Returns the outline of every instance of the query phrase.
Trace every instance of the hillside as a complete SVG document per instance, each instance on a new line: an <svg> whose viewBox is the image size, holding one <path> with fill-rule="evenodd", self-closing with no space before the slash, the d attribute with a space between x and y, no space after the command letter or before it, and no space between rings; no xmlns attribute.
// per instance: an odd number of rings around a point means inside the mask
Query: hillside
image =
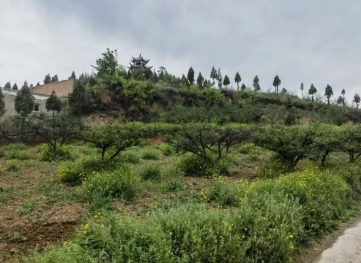
<svg viewBox="0 0 361 263"><path fill-rule="evenodd" d="M165 262L235 262L258 263L301 262L300 258L312 259L303 254L304 249L321 239L358 213L361 194L361 138L360 111L356 108L299 98L286 92L266 93L245 88L235 91L224 88L214 88L211 82L193 84L164 72L160 75L141 71L127 72L119 67L112 71L80 76L65 111L61 111L63 105L54 94L47 101L48 108L60 112L53 115L26 114L31 102L25 94L19 115L2 119L0 125L0 207L4 212L0 217L0 262L15 262L18 258L23 262L46 263L55 262ZM89 121L94 113L103 116L103 123L93 123Z"/></svg>

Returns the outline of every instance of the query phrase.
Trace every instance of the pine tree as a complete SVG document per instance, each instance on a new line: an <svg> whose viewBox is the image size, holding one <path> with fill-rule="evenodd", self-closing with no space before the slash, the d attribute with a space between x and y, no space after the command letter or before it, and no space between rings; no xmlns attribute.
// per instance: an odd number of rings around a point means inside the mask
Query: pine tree
<svg viewBox="0 0 361 263"><path fill-rule="evenodd" d="M276 75L273 82L273 86L275 87L275 91L278 95L278 88L280 84L281 86L281 81L278 75Z"/></svg>
<svg viewBox="0 0 361 263"><path fill-rule="evenodd" d="M203 76L202 75L200 71L199 74L197 78L197 83L199 88L203 88L204 80Z"/></svg>
<svg viewBox="0 0 361 263"><path fill-rule="evenodd" d="M325 95L327 98L328 104L327 102L328 106L330 103L330 99L332 95L333 97L333 91L331 86L327 84L327 87L325 89Z"/></svg>
<svg viewBox="0 0 361 263"><path fill-rule="evenodd" d="M190 67L188 71L187 78L190 85L193 85L194 81L194 71L192 67Z"/></svg>
<svg viewBox="0 0 361 263"><path fill-rule="evenodd" d="M59 80L58 81L58 76L56 75L52 77L54 78L51 79L52 84L54 82L58 82Z"/></svg>
<svg viewBox="0 0 361 263"><path fill-rule="evenodd" d="M260 90L259 79L257 75L256 75L253 81L253 85L254 89L256 92Z"/></svg>
<svg viewBox="0 0 361 263"><path fill-rule="evenodd" d="M238 71L237 72L235 76L235 81L237 84L237 90L239 90L239 84L241 81L241 77Z"/></svg>
<svg viewBox="0 0 361 263"><path fill-rule="evenodd" d="M337 105L339 105L343 104L343 97L340 95L337 100Z"/></svg>
<svg viewBox="0 0 361 263"><path fill-rule="evenodd" d="M129 68L126 75L126 79L129 80L130 80L132 76L131 71Z"/></svg>
<svg viewBox="0 0 361 263"><path fill-rule="evenodd" d="M301 87L300 88L302 92L302 99L303 97L304 85L305 84L301 83Z"/></svg>
<svg viewBox="0 0 361 263"><path fill-rule="evenodd" d="M226 74L224 78L223 85L227 86L226 87L227 90L229 83L230 85L230 80L228 76Z"/></svg>
<svg viewBox="0 0 361 263"><path fill-rule="evenodd" d="M342 103L344 107L345 104L345 90L344 88L341 92L342 96Z"/></svg>
<svg viewBox="0 0 361 263"><path fill-rule="evenodd" d="M318 93L317 92L317 89L316 88L312 83L311 86L309 90L309 95L313 96L312 97L312 101L314 101L314 94Z"/></svg>
<svg viewBox="0 0 361 263"><path fill-rule="evenodd" d="M4 89L11 89L11 83L9 82L7 82L4 87Z"/></svg>
<svg viewBox="0 0 361 263"><path fill-rule="evenodd" d="M158 76L155 70L154 69L152 75L151 79L153 83L157 83L159 80Z"/></svg>
<svg viewBox="0 0 361 263"><path fill-rule="evenodd" d="M181 80L182 83L187 84L188 84L188 81L184 74L183 73Z"/></svg>
<svg viewBox="0 0 361 263"><path fill-rule="evenodd" d="M70 79L76 79L76 76L74 70L69 78Z"/></svg>
<svg viewBox="0 0 361 263"><path fill-rule="evenodd" d="M167 72L165 67L161 66L160 66L158 70L158 75L160 80L164 80L164 76Z"/></svg>
<svg viewBox="0 0 361 263"><path fill-rule="evenodd" d="M354 95L354 99L353 102L356 103L356 109L358 109L360 102L360 97L357 93Z"/></svg>
<svg viewBox="0 0 361 263"><path fill-rule="evenodd" d="M53 117L55 111L59 113L61 110L63 105L60 99L59 99L54 91L52 91L52 93L46 101L46 107L47 111L53 111Z"/></svg>
<svg viewBox="0 0 361 263"><path fill-rule="evenodd" d="M22 117L26 117L27 116L33 111L34 107L34 98L31 92L27 82L25 80L24 84L20 90L17 94L15 98L15 109L18 114Z"/></svg>
<svg viewBox="0 0 361 263"><path fill-rule="evenodd" d="M214 67L213 65L211 72L210 77L213 81L213 86L215 83L215 81L213 80L217 79L217 72L215 68Z"/></svg>
<svg viewBox="0 0 361 263"><path fill-rule="evenodd" d="M4 99L5 97L2 91L2 89L0 89L0 117L4 115L6 111L5 108L5 103Z"/></svg>
<svg viewBox="0 0 361 263"><path fill-rule="evenodd" d="M51 79L50 74L47 74L44 79L44 84L48 84L51 83Z"/></svg>
<svg viewBox="0 0 361 263"><path fill-rule="evenodd" d="M243 83L241 87L241 91L247 90L246 89L246 87L244 83Z"/></svg>
<svg viewBox="0 0 361 263"><path fill-rule="evenodd" d="M12 90L18 90L18 87L16 83L15 83L12 88Z"/></svg>
<svg viewBox="0 0 361 263"><path fill-rule="evenodd" d="M222 89L220 88L222 88L222 84L223 76L222 76L220 68L218 68L217 74L216 74L218 82L218 88Z"/></svg>

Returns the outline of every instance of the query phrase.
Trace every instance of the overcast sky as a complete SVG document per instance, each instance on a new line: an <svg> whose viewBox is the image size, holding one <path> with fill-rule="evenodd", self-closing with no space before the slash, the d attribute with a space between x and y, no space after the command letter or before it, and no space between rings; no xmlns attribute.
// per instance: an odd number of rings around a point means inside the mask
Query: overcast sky
<svg viewBox="0 0 361 263"><path fill-rule="evenodd" d="M322 96L327 84L332 86L336 98L344 87L348 98L361 91L361 0L332 1L326 0L305 0L301 1L279 0L225 0L221 1L209 0L101 0L0 0L0 86L4 86L6 81L17 82L19 88L26 79L31 84L43 81L46 74L58 75L60 79L67 79L73 70L79 75L84 72L91 72L91 66L106 48L117 49L120 64L127 66L132 56L137 57L141 52L145 59L151 59L149 65L156 67L163 66L171 73L180 76L192 66L197 74L200 70L208 79L212 66L220 68L223 75L227 74L233 82L236 71L239 71L243 83L250 86L255 75L259 75L262 91L271 87L275 75L279 75L282 81L281 88L300 93L299 88L302 81L307 91L312 82Z"/></svg>

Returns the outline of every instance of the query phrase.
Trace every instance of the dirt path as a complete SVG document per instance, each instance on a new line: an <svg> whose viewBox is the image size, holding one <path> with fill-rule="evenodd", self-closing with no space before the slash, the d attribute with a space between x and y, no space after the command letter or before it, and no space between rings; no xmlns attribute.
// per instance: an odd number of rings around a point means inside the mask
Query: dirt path
<svg viewBox="0 0 361 263"><path fill-rule="evenodd" d="M299 257L293 262L302 263L357 263L361 262L361 259L354 261L350 259L345 261L336 261L340 260L333 256L334 254L338 255L339 254L341 255L341 259L346 255L342 253L342 249L336 251L336 245L338 242L342 243L344 239L344 235L351 236L350 234L345 234L353 231L357 231L359 236L358 239L358 243L353 242L361 248L361 211L357 215L350 220L341 224L338 229L326 236L313 241L309 246L301 248ZM358 226L357 230L354 228ZM337 248L340 249L338 244Z"/></svg>
<svg viewBox="0 0 361 263"><path fill-rule="evenodd" d="M361 220L359 220L357 224L350 228L346 229L340 237L336 240L332 246L324 251L313 263L357 263L361 262Z"/></svg>

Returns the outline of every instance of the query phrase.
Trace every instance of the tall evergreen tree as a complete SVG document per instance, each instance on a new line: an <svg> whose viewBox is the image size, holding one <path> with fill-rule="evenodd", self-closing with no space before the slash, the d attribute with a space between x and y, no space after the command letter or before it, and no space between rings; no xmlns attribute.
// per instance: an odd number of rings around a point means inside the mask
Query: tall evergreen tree
<svg viewBox="0 0 361 263"><path fill-rule="evenodd" d="M344 107L345 103L345 90L344 88L341 92L342 96L342 101L343 99L342 103Z"/></svg>
<svg viewBox="0 0 361 263"><path fill-rule="evenodd" d="M158 75L160 80L164 80L164 77L167 72L166 68L162 66L160 66L158 70Z"/></svg>
<svg viewBox="0 0 361 263"><path fill-rule="evenodd" d="M12 90L18 90L18 87L16 83L15 83L12 88Z"/></svg>
<svg viewBox="0 0 361 263"><path fill-rule="evenodd" d="M154 69L151 77L151 81L154 83L157 83L159 80L158 76L155 70Z"/></svg>
<svg viewBox="0 0 361 263"><path fill-rule="evenodd" d="M7 82L4 87L4 89L11 89L11 83L9 82Z"/></svg>
<svg viewBox="0 0 361 263"><path fill-rule="evenodd" d="M327 99L328 103L326 104L330 104L330 99L332 95L333 97L333 91L331 86L327 84L326 88L325 89L325 95Z"/></svg>
<svg viewBox="0 0 361 263"><path fill-rule="evenodd" d="M356 109L358 109L360 102L360 96L356 93L354 96L354 100L353 101L356 105Z"/></svg>
<svg viewBox="0 0 361 263"><path fill-rule="evenodd" d="M199 87L199 88L203 88L204 80L203 76L202 75L200 71L199 74L197 78L197 83Z"/></svg>
<svg viewBox="0 0 361 263"><path fill-rule="evenodd" d="M184 74L183 74L181 78L181 82L185 84L188 84L188 81Z"/></svg>
<svg viewBox="0 0 361 263"><path fill-rule="evenodd" d="M74 70L69 78L70 79L76 79L76 75Z"/></svg>
<svg viewBox="0 0 361 263"><path fill-rule="evenodd" d="M51 79L50 74L47 74L44 79L44 84L48 84L51 83Z"/></svg>
<svg viewBox="0 0 361 263"><path fill-rule="evenodd" d="M52 91L52 93L46 101L46 107L47 111L53 111L53 117L55 111L59 113L61 110L63 105L60 99L59 99L54 91Z"/></svg>
<svg viewBox="0 0 361 263"><path fill-rule="evenodd" d="M192 67L190 67L188 71L187 78L190 85L193 85L194 81L194 71Z"/></svg>
<svg viewBox="0 0 361 263"><path fill-rule="evenodd" d="M215 81L213 80L217 79L217 72L215 68L214 67L213 65L211 72L210 77L213 81L213 86L215 83Z"/></svg>
<svg viewBox="0 0 361 263"><path fill-rule="evenodd" d="M275 87L275 91L278 95L278 88L280 84L281 86L281 81L278 75L276 75L273 82L273 86Z"/></svg>
<svg viewBox="0 0 361 263"><path fill-rule="evenodd" d="M58 81L58 76L56 75L54 75L51 80L52 84L54 82L58 82L59 80Z"/></svg>
<svg viewBox="0 0 361 263"><path fill-rule="evenodd" d="M20 90L17 94L15 98L15 109L18 114L22 117L26 117L33 111L34 107L34 100L35 100L31 92L27 82L25 80L24 84Z"/></svg>
<svg viewBox="0 0 361 263"><path fill-rule="evenodd" d="M5 108L5 103L4 98L5 98L3 93L1 88L0 91L0 117L4 115L6 111Z"/></svg>
<svg viewBox="0 0 361 263"><path fill-rule="evenodd" d="M239 84L241 81L241 77L238 71L237 72L235 76L235 81L237 84L237 90L239 90Z"/></svg>
<svg viewBox="0 0 361 263"><path fill-rule="evenodd" d="M339 105L343 104L343 97L341 96L339 96L337 100L337 105Z"/></svg>
<svg viewBox="0 0 361 263"><path fill-rule="evenodd" d="M222 76L220 68L219 67L217 73L216 77L217 75L218 84L218 88L222 88L222 84L223 76Z"/></svg>
<svg viewBox="0 0 361 263"><path fill-rule="evenodd" d="M253 85L254 89L256 92L260 90L260 88L259 79L257 75L256 75L253 81Z"/></svg>
<svg viewBox="0 0 361 263"><path fill-rule="evenodd" d="M230 80L228 76L226 75L225 75L223 83L224 87L225 85L227 90L229 83L230 85Z"/></svg>
<svg viewBox="0 0 361 263"><path fill-rule="evenodd" d="M318 93L317 92L317 89L316 88L312 83L311 86L309 90L309 95L313 96L312 97L312 101L314 101L314 94Z"/></svg>
<svg viewBox="0 0 361 263"><path fill-rule="evenodd" d="M241 87L241 91L247 90L246 89L246 87L244 83L243 83Z"/></svg>
<svg viewBox="0 0 361 263"><path fill-rule="evenodd" d="M304 84L302 82L300 88L302 92L302 98L303 98Z"/></svg>

